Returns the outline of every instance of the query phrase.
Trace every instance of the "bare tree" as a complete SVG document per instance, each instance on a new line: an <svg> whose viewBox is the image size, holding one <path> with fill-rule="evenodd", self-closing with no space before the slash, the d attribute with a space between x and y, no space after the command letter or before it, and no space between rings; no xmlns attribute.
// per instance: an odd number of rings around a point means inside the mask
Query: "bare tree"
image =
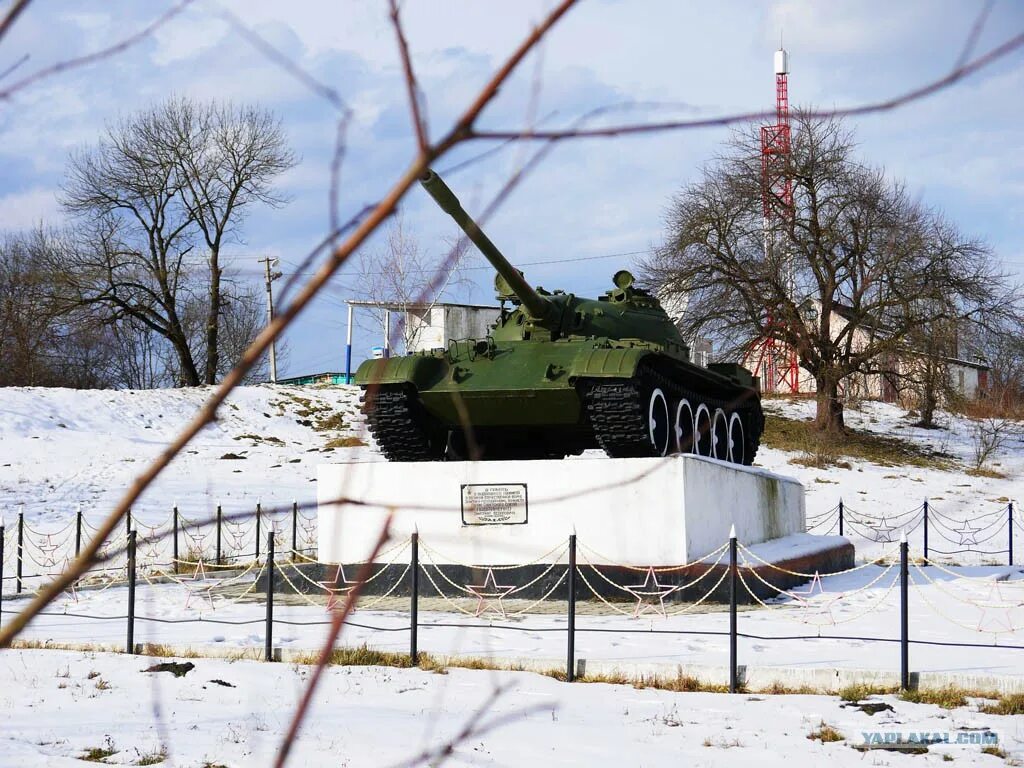
<svg viewBox="0 0 1024 768"><path fill-rule="evenodd" d="M400 211L386 228L384 246L359 254L356 281L357 293L372 303L370 313L376 329L384 329L386 324L385 316L389 308L400 315L399 326L391 329L393 333L400 333L404 351L414 347L427 324L420 319L428 317L431 309L449 293L468 282L462 267L467 247L463 239L453 246L455 257L438 281L438 274L442 267L440 258L431 256L421 248L414 234L410 232Z"/></svg>
<svg viewBox="0 0 1024 768"><path fill-rule="evenodd" d="M856 375L891 373L894 359L904 352L913 331L929 324L992 317L1016 299L983 243L963 236L947 219L915 202L902 184L854 158L854 138L838 119L795 112L792 158L785 172L793 179L793 207L776 198L769 199L775 216L763 216L760 138L754 127L735 133L725 152L704 170L702 179L679 193L668 216L666 242L647 263L648 278L662 291L687 294L688 302L683 324L686 334L715 337L728 353L739 357L755 341L769 336L796 350L801 367L813 374L817 390L817 427L825 432L843 430L843 386Z"/></svg>
<svg viewBox="0 0 1024 768"><path fill-rule="evenodd" d="M0 243L0 386L59 386L81 388L103 387L110 385L110 363L116 354L112 337L95 316L86 309L66 312L54 301L52 276L48 267L52 240L46 232L38 230L29 234L7 236Z"/></svg>
<svg viewBox="0 0 1024 768"><path fill-rule="evenodd" d="M278 121L262 109L209 103L198 105L184 99L171 99L109 127L98 145L77 151L70 158L62 203L80 222L80 236L65 248L56 271L63 279L63 297L72 305L102 307L113 321L129 318L167 340L177 357L181 385L213 384L224 371L219 337L223 323L223 247L235 236L247 210L256 204L279 205L284 201L272 191L272 180L295 163ZM201 299L204 308L201 345L185 325L184 312L194 310Z"/></svg>

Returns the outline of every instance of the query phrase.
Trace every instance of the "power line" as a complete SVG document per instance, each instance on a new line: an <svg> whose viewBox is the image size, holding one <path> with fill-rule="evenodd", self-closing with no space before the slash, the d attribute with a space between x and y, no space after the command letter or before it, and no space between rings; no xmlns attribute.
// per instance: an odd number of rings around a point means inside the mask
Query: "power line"
<svg viewBox="0 0 1024 768"><path fill-rule="evenodd" d="M647 249L590 256L573 257L561 259L545 260L519 263L518 266L527 267L581 262L642 255L649 253ZM491 265L474 265L461 268L466 271L474 270L494 270ZM290 275L310 276L317 273L313 271L304 271L300 272L289 272ZM425 269L408 271L412 273L432 273L437 270ZM364 273L370 275L381 275L390 273L381 271ZM242 272L249 271L243 268Z"/></svg>

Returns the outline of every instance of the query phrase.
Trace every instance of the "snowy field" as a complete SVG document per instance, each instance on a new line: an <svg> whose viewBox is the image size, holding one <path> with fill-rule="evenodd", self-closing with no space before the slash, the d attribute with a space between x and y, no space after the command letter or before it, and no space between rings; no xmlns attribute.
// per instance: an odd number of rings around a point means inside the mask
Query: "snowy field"
<svg viewBox="0 0 1024 768"><path fill-rule="evenodd" d="M446 674L376 667L330 667L288 764L307 767L430 765L554 766L558 765L659 766L824 766L937 765L948 755L956 765L1000 766L1004 760L980 753L980 740L996 738L1007 754L1019 753L1024 745L1020 719L980 714L970 706L948 711L887 696L877 698L893 708L873 715L843 705L837 697L802 695L774 696L668 692L602 684L566 684L537 674L452 670ZM267 766L282 740L291 711L310 672L307 666L194 659L195 668L182 677L146 671L157 659L44 651L9 651L0 656L0 706L4 710L0 755L2 765L54 768L83 765L79 757L92 748L115 750L105 761L115 764L142 764L144 757L174 766ZM949 734L950 743L932 745L926 755L857 751L866 734ZM825 744L807 739L824 721L847 739ZM957 738L977 743L957 745Z"/></svg>
<svg viewBox="0 0 1024 768"><path fill-rule="evenodd" d="M504 691L479 722L486 730L459 743L452 762L491 765L727 765L936 765L948 756L965 765L1007 764L974 745L941 744L918 756L851 750L873 732L981 733L989 727L1011 758L1024 759L1024 718L980 715L972 705L950 711L883 697L895 709L871 717L828 696L685 694L600 684L568 685L537 674L451 670L447 675L385 668L331 668L291 765L402 765L453 738L497 687ZM157 660L105 654L20 650L0 652L0 765L76 766L88 748L114 748L107 763L195 766L269 765L308 669L297 665L203 659L182 679L140 671ZM201 403L207 391L86 392L13 388L0 397L0 508L10 533L19 508L37 531L67 530L78 508L94 521L114 504L148 460L156 456ZM210 425L132 510L139 524L165 524L174 505L189 519L211 516L219 504L227 514L314 502L317 463L382 460L372 446L338 447L365 436L354 388L242 387ZM795 589L791 598L740 613L739 663L755 669L899 670L899 644L858 639L899 637L897 569L870 565ZM984 648L912 645L911 669L924 673L1024 678L1024 638L1024 570L1020 567L911 567L911 635L914 640L974 643ZM963 471L892 467L851 460L848 468L813 469L791 462L795 455L763 446L756 464L805 483L809 519L822 516L842 499L849 509L898 522L925 499L951 521L971 520L1024 498L1024 445L1010 444L992 460L1006 479L974 478ZM727 614L675 606L661 612L627 606L577 617L576 658L630 670L681 664L725 670ZM220 651L263 647L263 604L213 595L201 579L140 587L135 640ZM436 655L460 654L564 666L567 621L561 613L525 614L488 604L478 618L471 607L432 603L421 610L419 648ZM24 639L119 645L125 641L126 590L115 586L66 595L25 631ZM929 445L968 465L972 449L966 421L946 415L940 430L920 430L894 406L871 404L846 414L849 425ZM402 652L408 649L408 613L402 605L356 611L341 644ZM326 615L323 606L288 602L276 606L275 647L313 650L322 640ZM854 537L859 563L895 553L895 544ZM798 419L812 415L813 403L770 401L767 410ZM823 720L846 736L828 745L806 738ZM961 558L962 565L1005 562L1000 556ZM8 579L3 615L24 603L10 595ZM910 531L912 555L920 552L922 531ZM81 620L70 613L111 618Z"/></svg>

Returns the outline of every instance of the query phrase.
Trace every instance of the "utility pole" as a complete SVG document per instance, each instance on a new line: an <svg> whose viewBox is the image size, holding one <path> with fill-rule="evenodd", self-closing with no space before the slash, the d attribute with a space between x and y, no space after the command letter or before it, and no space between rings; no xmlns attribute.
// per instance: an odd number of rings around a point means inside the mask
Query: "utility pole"
<svg viewBox="0 0 1024 768"><path fill-rule="evenodd" d="M272 272L271 267L277 265L278 259L267 256L259 261L265 264L265 279L268 307L268 324L274 320L274 310L272 288L272 282L282 276L282 272ZM270 362L271 382L277 384L276 350L276 340L272 340L270 347Z"/></svg>

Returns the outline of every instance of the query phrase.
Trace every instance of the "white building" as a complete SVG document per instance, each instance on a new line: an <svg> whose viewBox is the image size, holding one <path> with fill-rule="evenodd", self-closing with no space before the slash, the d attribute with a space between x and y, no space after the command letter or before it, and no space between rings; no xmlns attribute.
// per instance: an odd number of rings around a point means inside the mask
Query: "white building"
<svg viewBox="0 0 1024 768"><path fill-rule="evenodd" d="M913 405L912 388L901 387L901 383L907 380L921 363L921 355L909 349L878 361L878 373L856 374L847 378L841 385L843 395L850 398L880 400L884 402L901 402L905 405ZM745 365L760 379L762 391L768 393L813 395L816 391L816 379L805 369L798 366L795 392L790 371L795 355L789 346L777 341L773 345L757 344L745 361ZM972 361L956 357L947 357L946 364L952 389L966 399L977 399L987 390L989 366L980 360ZM841 305L833 309L830 325L836 335L840 334L848 323L849 315ZM870 342L869 335L874 329L863 327L853 331L852 348L854 352L864 349ZM809 318L817 318L820 311L820 301L807 302L811 311L807 313Z"/></svg>

